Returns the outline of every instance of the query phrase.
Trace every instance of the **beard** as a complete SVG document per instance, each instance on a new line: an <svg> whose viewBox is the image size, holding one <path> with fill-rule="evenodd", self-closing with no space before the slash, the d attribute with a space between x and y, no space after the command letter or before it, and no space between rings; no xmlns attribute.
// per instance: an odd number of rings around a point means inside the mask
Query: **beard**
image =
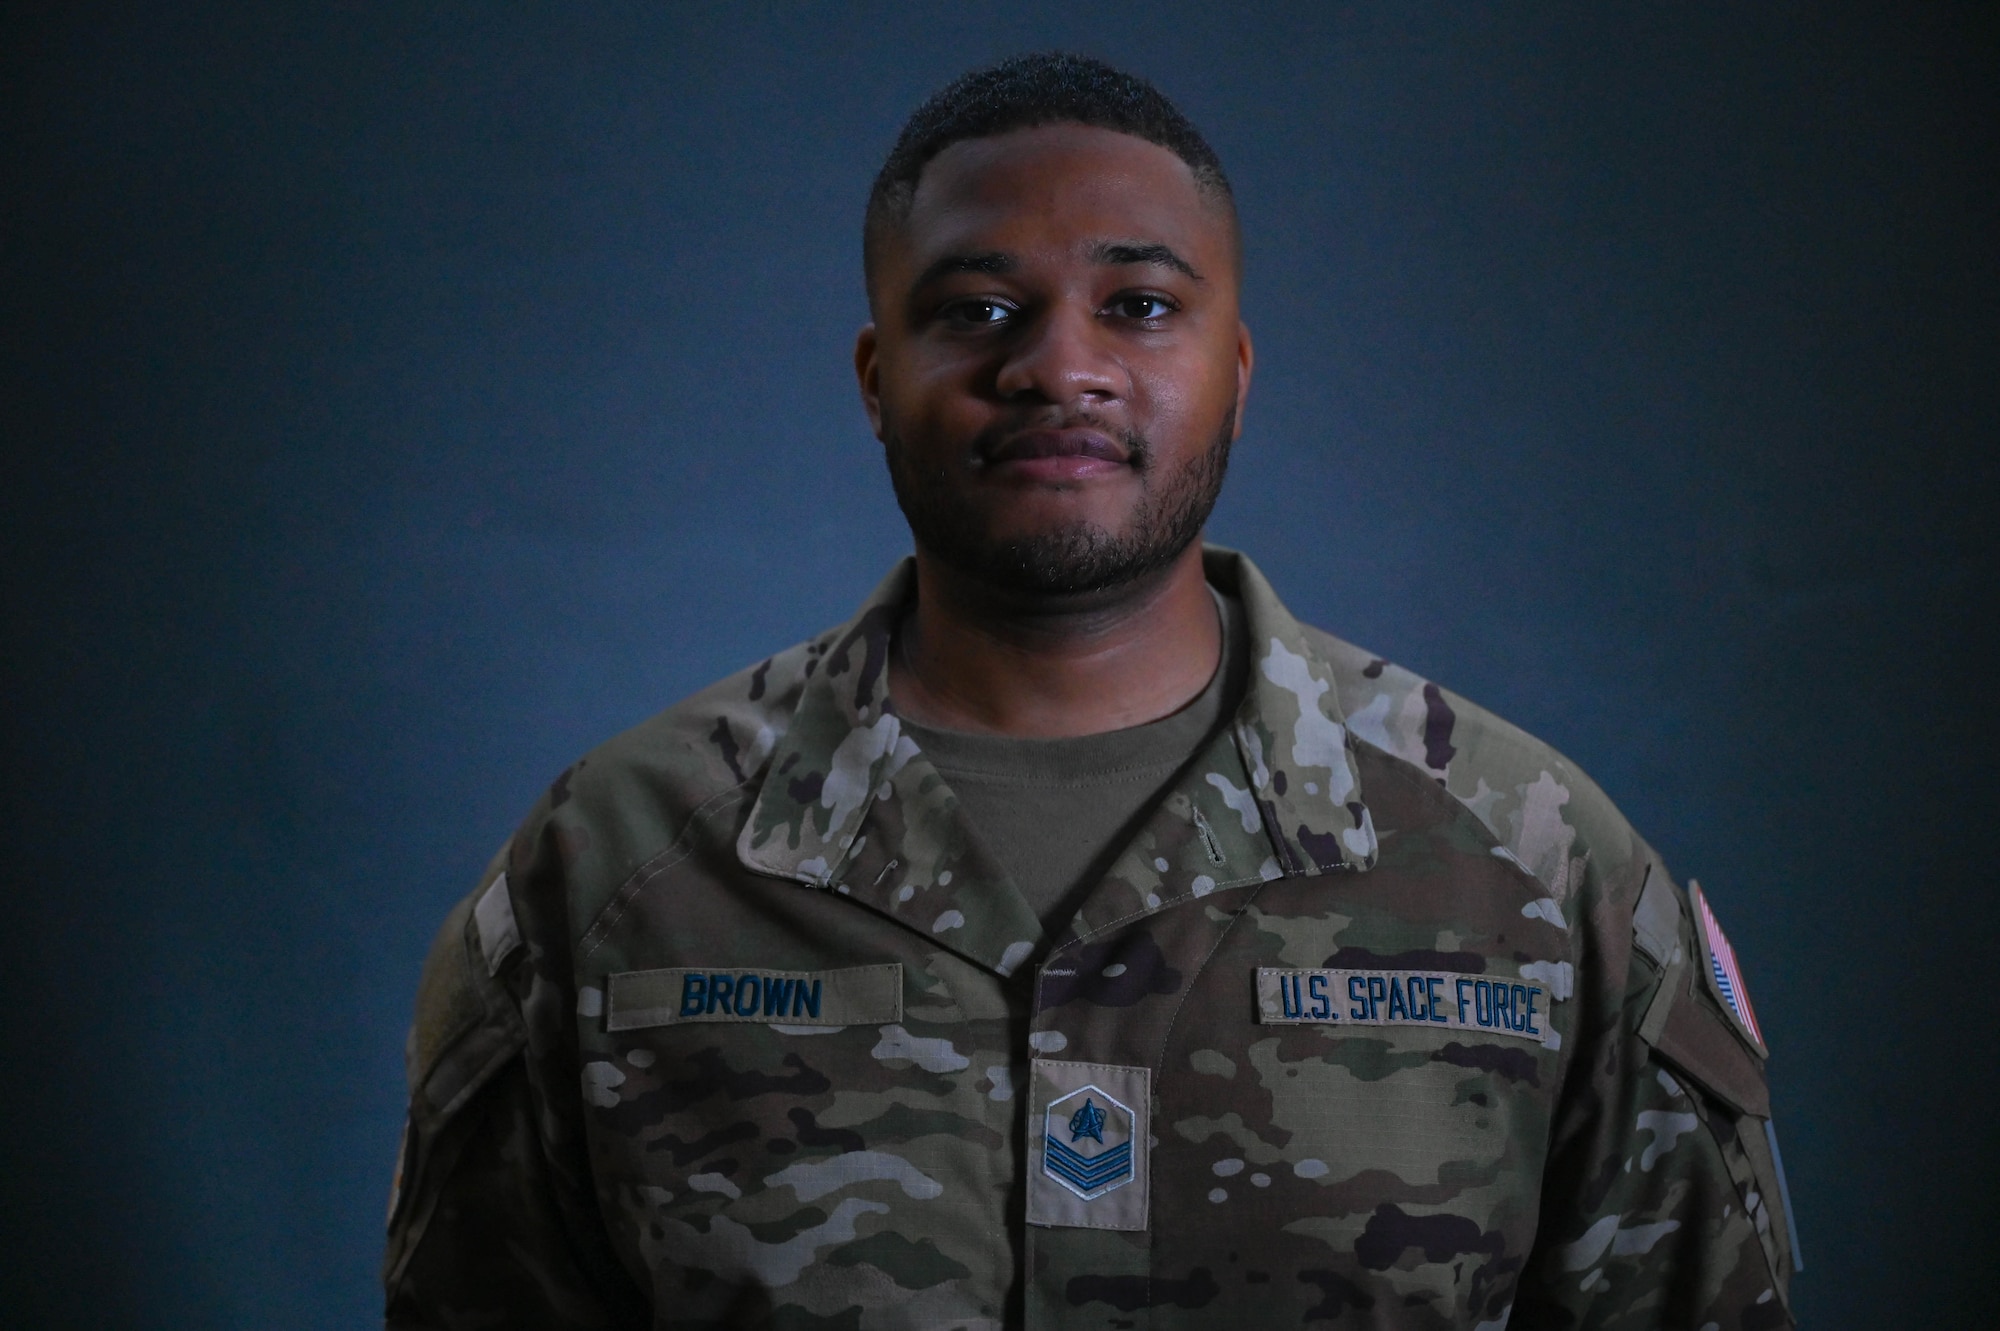
<svg viewBox="0 0 2000 1331"><path fill-rule="evenodd" d="M1137 432L1118 432L1142 481L1140 500L1122 533L1083 519L1030 535L1006 539L991 538L983 512L953 481L949 466L925 469L913 458L899 435L884 422L885 454L896 499L920 547L961 574L1004 594L1032 598L1085 595L1134 583L1170 566L1199 536L1220 494L1233 441L1235 412L1233 401L1215 440L1168 472L1162 472L1154 448Z"/></svg>

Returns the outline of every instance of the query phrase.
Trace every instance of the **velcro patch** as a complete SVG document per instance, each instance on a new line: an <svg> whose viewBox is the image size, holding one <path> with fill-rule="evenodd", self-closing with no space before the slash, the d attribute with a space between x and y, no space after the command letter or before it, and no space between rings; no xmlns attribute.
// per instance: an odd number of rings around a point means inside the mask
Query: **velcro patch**
<svg viewBox="0 0 2000 1331"><path fill-rule="evenodd" d="M1711 990L1734 1019L1736 1030L1760 1056L1769 1056L1735 953L1699 884L1691 879L1689 883L1689 895L1695 907L1695 919L1705 961L1705 975Z"/></svg>
<svg viewBox="0 0 2000 1331"><path fill-rule="evenodd" d="M606 1027L613 1032L688 1023L757 1023L806 1026L880 1025L902 1021L902 968L899 962L819 971L784 971L755 968L730 969L670 968L613 974L607 978Z"/></svg>
<svg viewBox="0 0 2000 1331"><path fill-rule="evenodd" d="M1302 1024L1434 1027L1545 1042L1551 1034L1546 1022L1552 1000L1550 988L1542 981L1433 971L1263 968L1256 970L1257 1020L1269 1024Z"/></svg>
<svg viewBox="0 0 2000 1331"><path fill-rule="evenodd" d="M1151 1088L1149 1068L1037 1059L1031 1062L1027 1221L1040 1226L1137 1231L1148 1228Z"/></svg>
<svg viewBox="0 0 2000 1331"><path fill-rule="evenodd" d="M521 943L516 917L512 909L506 874L502 871L479 897L474 908L474 918L481 949L489 976L496 974L505 960Z"/></svg>

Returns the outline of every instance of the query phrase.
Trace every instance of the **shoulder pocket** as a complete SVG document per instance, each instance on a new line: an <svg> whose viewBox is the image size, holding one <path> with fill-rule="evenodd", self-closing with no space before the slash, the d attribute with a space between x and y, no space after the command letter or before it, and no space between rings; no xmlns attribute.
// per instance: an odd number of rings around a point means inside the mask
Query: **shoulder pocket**
<svg viewBox="0 0 2000 1331"><path fill-rule="evenodd" d="M504 965L519 948L505 874L500 872L454 908L434 940L419 983L415 1014L406 1049L412 1120L420 1130L431 1131L453 1115L526 1043L526 1030L519 1011L498 977Z"/></svg>
<svg viewBox="0 0 2000 1331"><path fill-rule="evenodd" d="M391 1191L384 1282L392 1291L427 1228L439 1191L464 1143L464 1131L446 1131L469 1102L526 1045L526 1028L519 1012L498 976L521 944L498 855L477 890L454 906L433 940L419 981L414 1016L405 1047L409 1107Z"/></svg>
<svg viewBox="0 0 2000 1331"><path fill-rule="evenodd" d="M1634 912L1634 944L1662 969L1662 979L1638 1030L1641 1038L1664 1060L1737 1112L1767 1119L1771 1114L1768 1087L1762 1061L1738 1035L1702 977L1703 956L1683 894L1660 866L1653 865Z"/></svg>
<svg viewBox="0 0 2000 1331"><path fill-rule="evenodd" d="M1634 946L1661 969L1661 980L1637 1031L1655 1056L1731 1113L1703 1115L1756 1228L1779 1290L1788 1291L1790 1275L1800 1266L1791 1206L1771 1126L1771 1104L1762 1046L1725 1008L1710 977L1719 930L1695 914L1706 909L1696 887L1692 898L1671 882L1663 867L1653 865L1634 912Z"/></svg>

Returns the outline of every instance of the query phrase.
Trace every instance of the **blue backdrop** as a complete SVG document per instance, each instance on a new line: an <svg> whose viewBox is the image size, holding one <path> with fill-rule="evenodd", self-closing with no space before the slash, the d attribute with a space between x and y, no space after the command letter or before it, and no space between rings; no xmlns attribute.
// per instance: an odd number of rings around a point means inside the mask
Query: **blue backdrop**
<svg viewBox="0 0 2000 1331"><path fill-rule="evenodd" d="M1797 1305L1816 1328L1953 1325L1989 1304L1995 1224L1993 870L1977 839L1992 822L1997 189L1993 8L1772 6L1092 5L1005 5L58 7L5 21L0 208L5 763L3 1320L11 1327L353 1328L376 1320L380 1228L402 1105L400 1041L429 935L543 784L582 750L709 680L843 617L908 543L850 381L863 194L904 113L950 75L1019 49L1078 47L1151 75L1207 129L1237 183L1248 241L1247 311L1261 352L1246 436L1212 535L1255 553L1302 616L1430 675L1548 738L1589 768L1682 874L1701 878L1738 943L1765 1024L1808 1266Z"/></svg>

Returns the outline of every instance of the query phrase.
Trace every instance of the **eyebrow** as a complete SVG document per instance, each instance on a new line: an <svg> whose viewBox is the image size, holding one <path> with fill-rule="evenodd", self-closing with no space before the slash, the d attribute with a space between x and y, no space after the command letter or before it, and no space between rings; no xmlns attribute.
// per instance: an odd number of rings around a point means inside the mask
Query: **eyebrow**
<svg viewBox="0 0 2000 1331"><path fill-rule="evenodd" d="M1102 242L1092 248L1091 257L1097 263L1114 266L1149 265L1164 267L1180 273L1195 281L1205 280L1187 261L1166 245L1155 243Z"/></svg>
<svg viewBox="0 0 2000 1331"><path fill-rule="evenodd" d="M1004 274L1014 270L1019 265L1013 257L997 250L966 254L947 254L929 265L918 278L913 287L920 289L946 275L957 273L973 273L995 275Z"/></svg>
<svg viewBox="0 0 2000 1331"><path fill-rule="evenodd" d="M1206 280L1184 259L1165 244L1103 241L1092 247L1088 255L1093 262L1107 266L1151 265L1168 268L1198 282ZM920 289L945 276L958 273L1001 275L1017 270L1019 263L1013 256L1000 250L944 255L924 269L913 286Z"/></svg>

